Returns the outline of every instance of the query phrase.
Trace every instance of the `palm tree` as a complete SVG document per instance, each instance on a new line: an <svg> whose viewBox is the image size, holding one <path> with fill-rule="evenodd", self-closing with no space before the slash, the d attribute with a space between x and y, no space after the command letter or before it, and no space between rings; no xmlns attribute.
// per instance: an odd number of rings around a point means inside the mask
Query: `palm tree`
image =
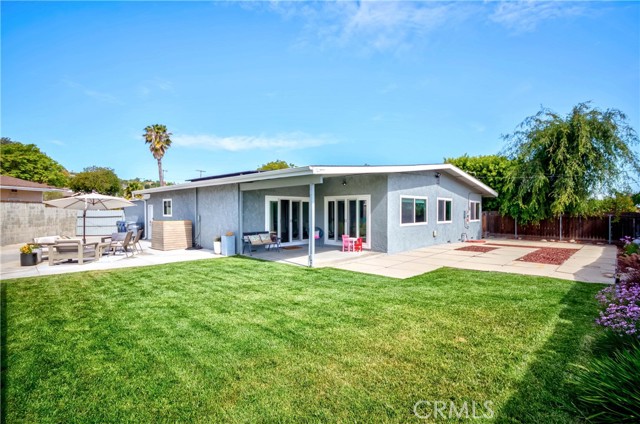
<svg viewBox="0 0 640 424"><path fill-rule="evenodd" d="M146 144L149 144L149 149L158 163L158 167L160 186L165 186L163 175L162 159L166 151L171 145L171 141L170 136L173 134L168 132L165 125L155 124L146 127L144 136Z"/></svg>

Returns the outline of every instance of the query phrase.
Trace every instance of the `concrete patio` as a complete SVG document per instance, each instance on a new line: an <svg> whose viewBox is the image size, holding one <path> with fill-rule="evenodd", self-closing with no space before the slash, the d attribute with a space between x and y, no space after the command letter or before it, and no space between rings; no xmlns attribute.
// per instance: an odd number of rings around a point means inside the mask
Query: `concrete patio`
<svg viewBox="0 0 640 424"><path fill-rule="evenodd" d="M181 250L163 251L150 249L151 241L141 240L142 252L127 257L121 252L115 255L103 256L97 261L91 261L80 265L76 262L62 263L50 267L47 260L37 265L24 267L20 266L19 253L20 244L3 246L0 251L0 279L19 278L87 271L105 270L154 265L203 259L221 258L222 256L216 255L210 250L205 249L195 250ZM99 241L99 237L94 239L87 236L88 242Z"/></svg>
<svg viewBox="0 0 640 424"><path fill-rule="evenodd" d="M445 267L552 277L568 280L598 283L613 283L616 265L616 246L602 245L525 241L506 239L490 239L484 244L456 243L433 246L391 255L369 251L359 252L343 252L337 247L317 247L314 267L329 267L404 279ZM18 278L87 271L116 269L222 257L207 249L162 251L151 249L149 241L142 241L143 253L128 257L121 253L113 256L103 256L100 260L80 265L76 263L64 263L50 267L47 261L35 266L21 267L19 261L18 245L3 246L0 252L0 279ZM305 267L308 263L307 246L276 251L259 248L252 254L254 258ZM519 261L517 259L542 247L572 248L578 250L563 265L552 265ZM491 252L476 252L455 250L470 245L493 247Z"/></svg>
<svg viewBox="0 0 640 424"><path fill-rule="evenodd" d="M603 245L551 242L541 242L507 239L488 239L485 244L457 243L428 247L396 254L386 254L366 251L361 253L343 252L338 248L318 247L315 262L316 267L330 267L397 278L408 278L443 267L449 267L473 270L488 271L552 277L567 280L597 283L614 283L617 248L612 245ZM519 261L517 259L542 247L574 249L579 250L561 265L553 265ZM306 247L294 250L268 251L259 250L253 253L254 257L267 260L298 265L306 265L308 260ZM496 248L487 253L455 250L467 246L483 246Z"/></svg>

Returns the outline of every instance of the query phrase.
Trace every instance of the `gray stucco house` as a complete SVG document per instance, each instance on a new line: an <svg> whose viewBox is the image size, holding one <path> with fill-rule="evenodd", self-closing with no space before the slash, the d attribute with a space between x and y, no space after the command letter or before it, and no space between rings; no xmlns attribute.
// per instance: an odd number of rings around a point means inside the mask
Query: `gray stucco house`
<svg viewBox="0 0 640 424"><path fill-rule="evenodd" d="M241 249L241 234L249 232L275 231L282 240L282 245L304 244L308 246L311 266L316 245L327 246L341 246L341 236L346 233L353 237L362 237L364 249L393 253L432 245L481 238L482 197L496 197L496 191L451 164L431 165L377 166L309 166L262 172L253 171L194 179L187 183L138 191L145 199L145 221L148 227L153 220L192 220L194 242L206 248L212 248L215 237L232 230L237 236L237 247ZM152 237L152 228L147 235Z"/></svg>

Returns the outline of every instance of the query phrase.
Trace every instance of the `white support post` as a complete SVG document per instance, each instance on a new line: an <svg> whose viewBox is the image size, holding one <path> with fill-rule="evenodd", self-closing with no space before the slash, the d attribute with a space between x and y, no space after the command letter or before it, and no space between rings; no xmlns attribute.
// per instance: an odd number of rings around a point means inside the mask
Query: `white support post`
<svg viewBox="0 0 640 424"><path fill-rule="evenodd" d="M239 211L238 215L239 219L238 229L238 235L236 239L236 252L239 252L239 254L243 254L244 245L243 242L243 191L239 189L238 192Z"/></svg>
<svg viewBox="0 0 640 424"><path fill-rule="evenodd" d="M315 184L311 183L309 187L309 226L309 251L308 266L312 268L314 266L315 246Z"/></svg>

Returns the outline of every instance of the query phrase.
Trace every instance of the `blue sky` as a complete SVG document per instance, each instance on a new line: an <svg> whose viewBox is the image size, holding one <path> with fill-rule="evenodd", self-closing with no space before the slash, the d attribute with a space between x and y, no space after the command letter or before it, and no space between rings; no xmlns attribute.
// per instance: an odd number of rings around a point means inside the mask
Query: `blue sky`
<svg viewBox="0 0 640 424"><path fill-rule="evenodd" d="M297 164L405 164L442 162L443 157L497 153L504 147L500 135L511 132L524 118L537 112L541 105L565 114L577 103L592 100L597 107L622 109L635 129L640 130L640 2L466 2L254 3L188 2L2 2L1 135L35 144L72 172L92 165L112 167L121 178L157 178L157 165L141 139L145 125L164 123L173 134L174 143L163 160L167 180L178 182L199 176L198 169L214 174L249 169L278 158Z"/></svg>

